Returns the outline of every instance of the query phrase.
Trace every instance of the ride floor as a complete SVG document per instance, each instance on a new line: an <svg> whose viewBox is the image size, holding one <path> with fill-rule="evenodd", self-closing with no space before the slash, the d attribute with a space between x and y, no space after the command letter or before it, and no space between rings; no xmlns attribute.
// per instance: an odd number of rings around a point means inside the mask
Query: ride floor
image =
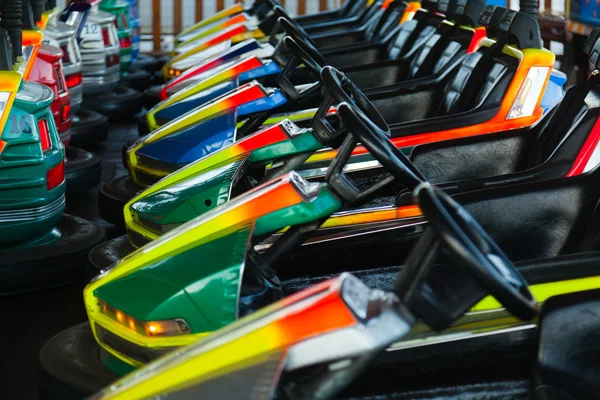
<svg viewBox="0 0 600 400"><path fill-rule="evenodd" d="M75 324L86 321L82 297L83 284L71 284L53 289L10 296L0 296L0 353L2 360L0 364L0 398L26 400L38 398L37 383L39 352L44 343L57 333ZM125 122L112 122L108 139L90 150L102 157L102 183L107 182L126 173L122 165L121 152L122 145L127 141L138 138L137 128L134 120ZM81 194L68 194L67 199L67 213L81 217L100 225L105 229L107 239L122 235L124 231L106 222L99 217L97 206L98 187Z"/></svg>

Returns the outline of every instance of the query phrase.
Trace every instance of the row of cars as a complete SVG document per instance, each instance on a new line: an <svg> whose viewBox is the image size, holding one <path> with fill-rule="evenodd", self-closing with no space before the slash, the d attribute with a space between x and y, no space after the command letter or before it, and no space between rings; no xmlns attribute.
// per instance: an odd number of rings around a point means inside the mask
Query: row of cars
<svg viewBox="0 0 600 400"><path fill-rule="evenodd" d="M119 117L101 109L109 105L123 109L125 102L132 112L130 99L117 97L110 103L104 96L120 86L127 93L132 93L141 101L141 93L124 87L120 76L130 70L139 50L139 39L132 43L129 21L138 19L136 2L96 1L72 1L64 11L49 2L38 0L23 1L23 18L19 24L20 42L4 43L6 54L15 53L4 65L6 80L15 83L7 86L3 99L3 110L0 169L3 178L0 191L2 222L0 226L0 270L4 278L0 285L2 293L12 293L60 284L81 278L81 264L87 263L88 251L104 239L104 231L93 223L64 213L67 193L82 192L99 185L101 177L101 158L91 152L79 147L91 148L108 137L109 118ZM156 69L156 60L146 59L139 63L139 68ZM14 70L18 70L21 77L17 79ZM138 100L137 110L142 106ZM103 107L94 107L97 102ZM49 117L44 116L49 108Z"/></svg>
<svg viewBox="0 0 600 400"><path fill-rule="evenodd" d="M129 174L102 186L99 203L103 218L125 228L128 235L101 243L90 252L90 280L82 295L89 321L60 333L45 344L40 356L41 396L50 398L136 399L141 398L394 398L594 398L598 392L597 354L590 342L598 333L599 281L598 222L600 142L598 88L600 31L594 32L585 48L595 69L588 80L563 93L564 75L553 69L555 56L543 47L535 16L474 0L444 0L420 2L348 0L336 11L294 18L275 0L257 0L249 9L238 4L184 31L160 73L167 82L144 91L145 112L139 120L141 138L123 149L123 162Z"/></svg>

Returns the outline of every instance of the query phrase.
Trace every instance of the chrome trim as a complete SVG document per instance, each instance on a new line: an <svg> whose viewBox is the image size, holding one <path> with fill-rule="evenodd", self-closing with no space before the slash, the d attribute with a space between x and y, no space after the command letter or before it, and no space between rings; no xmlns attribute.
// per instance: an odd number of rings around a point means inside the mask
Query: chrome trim
<svg viewBox="0 0 600 400"><path fill-rule="evenodd" d="M19 222L36 220L45 218L58 211L65 206L65 195L63 194L60 198L49 204L43 206L32 208L17 210L0 211L0 222Z"/></svg>
<svg viewBox="0 0 600 400"><path fill-rule="evenodd" d="M351 238L375 233L424 225L428 222L422 217L413 217L396 220L384 221L352 225L335 226L324 228L320 228L314 235L323 234L320 236L314 236L305 241L301 246L309 246L339 240L345 240ZM264 241L254 246L255 251L260 252L266 251L282 234L277 233L272 235ZM340 230L340 232L330 232L334 230Z"/></svg>
<svg viewBox="0 0 600 400"><path fill-rule="evenodd" d="M431 336L425 339L418 340L409 340L397 342L388 347L385 351L390 352L406 350L411 348L415 348L453 342L458 341L467 340L479 337L493 336L513 332L526 331L537 328L536 324L529 323L518 326L514 326L509 328L498 329L491 331L479 332L475 333L471 331L452 334L448 333L436 336Z"/></svg>
<svg viewBox="0 0 600 400"><path fill-rule="evenodd" d="M345 172L354 172L380 168L381 164L375 160L370 161L365 161L361 162L351 163L345 166L343 170ZM313 178L324 177L329 167L322 167L313 169L301 170L297 171L302 177L307 178Z"/></svg>

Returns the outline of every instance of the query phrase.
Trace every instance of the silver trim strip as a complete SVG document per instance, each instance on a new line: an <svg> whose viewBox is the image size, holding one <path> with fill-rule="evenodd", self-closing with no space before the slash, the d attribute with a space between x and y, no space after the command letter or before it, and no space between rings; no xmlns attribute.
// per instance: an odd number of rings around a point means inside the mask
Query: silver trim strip
<svg viewBox="0 0 600 400"><path fill-rule="evenodd" d="M0 211L0 222L16 222L29 221L43 218L61 209L66 202L64 193L60 198L51 203L44 206L33 208L17 210Z"/></svg>

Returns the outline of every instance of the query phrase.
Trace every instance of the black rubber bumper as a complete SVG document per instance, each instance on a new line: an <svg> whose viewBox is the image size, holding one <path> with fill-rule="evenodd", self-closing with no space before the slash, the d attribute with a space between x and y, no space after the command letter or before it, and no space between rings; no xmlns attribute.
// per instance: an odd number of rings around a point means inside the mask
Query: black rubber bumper
<svg viewBox="0 0 600 400"><path fill-rule="evenodd" d="M83 105L87 108L94 110L106 116L112 120L133 119L135 115L142 109L143 102L142 93L130 88L124 87L118 87L112 92L96 96L84 97Z"/></svg>
<svg viewBox="0 0 600 400"><path fill-rule="evenodd" d="M151 73L154 73L160 70L165 63L169 60L169 56L156 57L146 54L139 53L136 60L132 62L131 67L137 69L142 69Z"/></svg>
<svg viewBox="0 0 600 400"><path fill-rule="evenodd" d="M53 337L44 345L40 353L38 384L40 399L49 400L72 400L86 398L102 389L120 378L102 364L101 357L103 351L94 338L88 322L85 322L64 330Z"/></svg>
<svg viewBox="0 0 600 400"><path fill-rule="evenodd" d="M84 219L66 214L64 214L57 226L62 235L57 241L47 245L32 247L0 250L0 294L9 294L42 289L61 285L72 282L83 282L88 266L89 261L88 257L90 250L103 241L106 235L102 228Z"/></svg>
<svg viewBox="0 0 600 400"><path fill-rule="evenodd" d="M101 158L93 153L71 146L66 149L65 175L67 186L67 192L81 192L86 191L99 185L101 181L102 169Z"/></svg>
<svg viewBox="0 0 600 400"><path fill-rule="evenodd" d="M145 90L143 94L143 103L145 108L149 110L161 101L160 95L160 91L163 85L155 85Z"/></svg>
<svg viewBox="0 0 600 400"><path fill-rule="evenodd" d="M109 128L108 118L98 112L81 108L79 112L72 117L71 130L72 136L70 144L79 147L89 147L106 140L108 136Z"/></svg>
<svg viewBox="0 0 600 400"><path fill-rule="evenodd" d="M148 88L149 88L152 82L151 74L145 70L139 69L135 69L131 67L126 74L121 76L121 83L130 88L134 89L138 91L143 91Z"/></svg>
<svg viewBox="0 0 600 400"><path fill-rule="evenodd" d="M130 253L135 250L129 240L127 235L123 235L99 244L90 251L89 258L88 271L85 273L90 280L101 272L101 270L108 268L114 263L118 261Z"/></svg>
<svg viewBox="0 0 600 400"><path fill-rule="evenodd" d="M144 112L137 115L137 122L138 132L140 136L144 136L150 133L150 128L147 121L146 114Z"/></svg>
<svg viewBox="0 0 600 400"><path fill-rule="evenodd" d="M99 215L105 220L120 227L125 227L123 213L123 209L126 203L144 188L134 183L130 176L123 176L105 184L101 187L98 200Z"/></svg>

